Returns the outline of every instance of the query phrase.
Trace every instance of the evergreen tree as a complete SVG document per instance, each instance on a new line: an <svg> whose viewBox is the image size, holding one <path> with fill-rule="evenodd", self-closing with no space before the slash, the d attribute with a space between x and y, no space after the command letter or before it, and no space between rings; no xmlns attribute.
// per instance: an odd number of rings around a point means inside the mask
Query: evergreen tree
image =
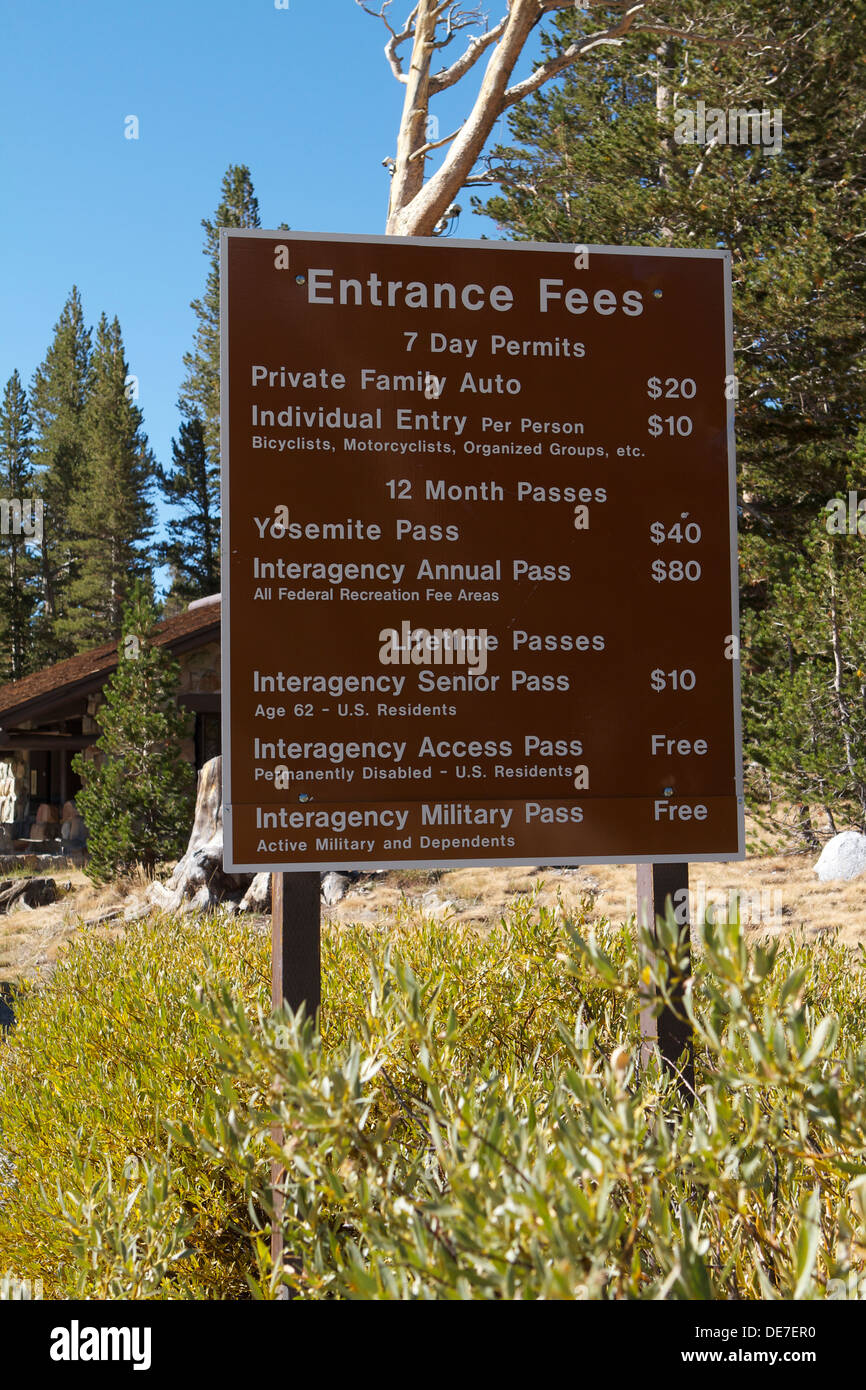
<svg viewBox="0 0 866 1390"><path fill-rule="evenodd" d="M152 534L154 516L149 497L155 466L142 426L142 413L129 397L126 380L128 373L119 322L101 315L92 359L91 382L84 413L85 458L79 484L67 512L77 551L77 572L69 587L70 610L56 624L58 632L81 650L115 638L120 630L123 608L133 576L150 577L149 561L140 548Z"/></svg>
<svg viewBox="0 0 866 1390"><path fill-rule="evenodd" d="M90 382L91 337L85 325L79 292L74 286L56 325L52 345L34 375L30 393L30 410L34 429L33 460L37 470L38 495L44 507L40 563L41 598L34 627L34 668L74 654L73 638L60 630L68 615L70 586L76 574L76 551L70 523L70 508L80 482L84 458L84 410Z"/></svg>
<svg viewBox="0 0 866 1390"><path fill-rule="evenodd" d="M844 486L863 401L862 323L866 312L866 261L862 232L866 216L866 163L863 156L862 112L866 103L866 1L828 0L817 17L811 0L726 0L727 31L755 38L720 46L637 34L626 47L601 49L595 62L569 71L559 86L544 88L509 119L515 144L495 152L491 163L504 191L485 206L503 229L523 240L730 248L733 261L735 349L738 387L737 446L742 517L740 538L747 729L777 780L784 765L786 794L813 800L818 785L794 754L786 723L762 717L763 698L749 698L750 682L760 678L760 688L799 690L797 729L812 719L811 677L816 675L817 648L792 654L788 643L790 600L812 555L814 523L828 497ZM686 109L696 111L700 99L708 109L782 111L782 148L756 143L681 144ZM683 35L706 15L706 6L686 0L675 8ZM562 12L553 23L557 34L582 33L594 16ZM806 607L825 638L827 613L816 600ZM840 784L852 785L844 759L839 765Z"/></svg>
<svg viewBox="0 0 866 1390"><path fill-rule="evenodd" d="M751 759L770 773L771 803L759 809L772 824L778 799L798 805L798 831L810 848L817 847L820 832L813 819L813 808L820 808L826 818L826 830L834 834L848 823L866 834L866 665L866 594L863 582L863 550L866 534L866 499L858 511L856 492L853 505L849 495L829 500L790 571L788 582L764 621L773 625L785 660L756 671L746 687L746 708L752 733Z"/></svg>
<svg viewBox="0 0 866 1390"><path fill-rule="evenodd" d="M812 0L739 0L731 6L731 31L754 33L757 42L718 47L637 35L624 49L604 49L594 64L572 70L558 88L545 88L510 119L520 145L501 150L493 162L506 190L484 209L518 239L676 246L726 246L733 254L738 391L738 450L744 495L776 525L803 535L844 468L863 402L862 324L866 286L862 230L866 208L866 184L861 115L866 97L866 2L829 0L816 24ZM783 110L783 148L750 144L677 144L681 113L700 100L709 108ZM562 13L554 27L567 33L591 27L593 17ZM675 7L683 22L700 19L704 6L694 3Z"/></svg>
<svg viewBox="0 0 866 1390"><path fill-rule="evenodd" d="M222 180L221 199L212 219L202 219L205 235L203 253L209 261L204 295L190 304L197 318L193 350L184 355L185 374L178 403L182 415L189 420L197 418L202 422L208 461L213 468L219 467L219 320L220 298L219 262L219 233L221 228L259 228L260 222L259 209L249 169L244 165L230 165Z"/></svg>
<svg viewBox="0 0 866 1390"><path fill-rule="evenodd" d="M177 404L184 418L177 441L173 443L174 469L159 472L163 495L170 504L184 506L185 518L169 523L170 541L161 547L161 556L172 568L173 584L168 599L169 606L217 591L219 584L219 471L220 467L219 324L220 298L219 259L220 228L259 228L259 209L249 169L244 165L230 165L222 180L220 201L212 219L201 220L205 234L203 252L209 263L203 296L191 303L197 322L192 352L184 354L185 375Z"/></svg>
<svg viewBox="0 0 866 1390"><path fill-rule="evenodd" d="M145 582L134 581L124 613L117 671L105 687L105 699L97 717L102 731L95 747L101 755L99 761L81 754L72 763L84 782L76 800L88 828L88 876L103 882L140 864L151 877L159 860L177 858L183 851L191 824L195 779L192 767L180 756L189 716L178 706L179 668L167 650L155 641L156 610Z"/></svg>
<svg viewBox="0 0 866 1390"><path fill-rule="evenodd" d="M220 583L219 562L219 528L220 480L218 467L209 461L202 422L197 416L181 423L178 437L172 441L173 468L169 471L158 467L157 473L163 495L170 504L182 508L184 516L168 523L170 540L160 546L160 559L171 567L173 581L168 598L169 606L184 606L192 600L218 592Z"/></svg>
<svg viewBox="0 0 866 1390"><path fill-rule="evenodd" d="M17 680L34 667L30 625L36 602L37 550L41 540L41 504L34 494L35 475L31 459L31 425L26 394L16 369L6 385L0 409L0 681Z"/></svg>

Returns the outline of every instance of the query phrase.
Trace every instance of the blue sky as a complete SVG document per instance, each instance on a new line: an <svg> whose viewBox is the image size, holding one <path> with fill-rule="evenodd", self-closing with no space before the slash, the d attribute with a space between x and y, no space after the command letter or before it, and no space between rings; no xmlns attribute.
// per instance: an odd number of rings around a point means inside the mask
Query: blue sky
<svg viewBox="0 0 866 1390"><path fill-rule="evenodd" d="M5 193L0 244L0 385L17 366L26 385L43 356L72 283L80 287L88 322L95 323L102 309L120 319L132 373L138 377L146 430L158 458L166 463L179 421L175 401L195 323L189 304L204 285L201 218L213 214L227 164L249 164L265 228L286 220L294 230L383 233L389 180L381 160L393 152L403 92L383 58L384 27L349 0L289 0L288 10L270 0L0 0L0 175ZM446 134L468 110L472 93L452 88L433 108ZM457 235L474 237L494 231L492 224L466 210ZM139 139L124 138L125 117L139 119ZM409 12L406 0L394 0L395 18ZM502 7L494 2L489 8L495 22Z"/></svg>

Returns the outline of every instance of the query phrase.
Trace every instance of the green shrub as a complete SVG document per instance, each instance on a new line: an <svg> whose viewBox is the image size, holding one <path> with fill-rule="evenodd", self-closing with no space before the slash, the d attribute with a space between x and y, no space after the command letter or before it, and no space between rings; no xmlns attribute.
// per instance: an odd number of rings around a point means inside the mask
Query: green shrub
<svg viewBox="0 0 866 1390"><path fill-rule="evenodd" d="M118 666L104 688L105 699L96 716L101 731L95 747L98 756L95 760L90 751L76 755L72 764L83 784L75 800L88 826L88 854L84 870L95 882L106 882L141 865L151 878L160 859L179 857L185 849L192 819L196 780L192 767L181 755L182 742L188 730L190 714L178 704L180 669L167 647L158 645L154 601L143 580L135 580L123 613L123 635L118 647Z"/></svg>
<svg viewBox="0 0 866 1390"><path fill-rule="evenodd" d="M641 960L631 930L569 923L523 899L497 928L485 933L402 914L387 928L330 927L323 942L324 999L321 1040L308 1021L267 1014L267 937L239 919L149 920L107 947L83 942L46 988L24 1000L19 1027L0 1057L0 1145L10 1160L12 1181L0 1199L0 1261L20 1276L43 1277L47 1296L198 1298L273 1297L281 1277L305 1298L815 1298L866 1269L866 1036L862 965L832 939L747 951L738 927L705 928L689 1004L698 1034L694 1103L656 1064L637 1068ZM282 1227L289 1259L282 1274L271 1269L268 1242L273 1158L285 1165ZM667 990L675 965L671 941L652 970L659 989Z"/></svg>
<svg viewBox="0 0 866 1390"><path fill-rule="evenodd" d="M237 1222L250 1223L220 1167L192 1153L172 1148L164 1125L206 1112L219 1075L211 1021L196 1007L191 991L197 979L211 972L252 1009L265 999L269 981L266 940L235 918L184 920L157 915L112 941L95 940L82 933L45 988L28 988L16 1001L17 1026L0 1053L0 1268L43 1280L45 1297L245 1297L250 1244Z"/></svg>

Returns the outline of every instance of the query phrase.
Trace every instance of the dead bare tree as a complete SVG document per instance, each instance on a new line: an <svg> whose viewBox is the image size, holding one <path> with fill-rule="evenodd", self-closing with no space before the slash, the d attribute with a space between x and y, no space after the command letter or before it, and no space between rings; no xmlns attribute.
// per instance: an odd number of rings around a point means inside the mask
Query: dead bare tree
<svg viewBox="0 0 866 1390"><path fill-rule="evenodd" d="M670 20L671 5L649 0L585 0L576 7L575 0L504 0L506 13L491 28L479 5L465 6L457 0L418 0L399 29L392 24L389 14L394 0L382 0L378 11L364 0L355 0L366 13L383 21L388 32L385 54L394 77L406 87L395 158L386 160L393 174L386 233L401 236L431 236L442 224L462 187L494 182L493 176L477 167L490 134L501 115L559 74L604 45L621 45L629 35L640 33L724 45L746 41L749 36L729 30L713 34L701 32L691 19L679 26ZM530 75L512 84L512 76L532 31L547 14L577 8L586 14L597 10L605 15L600 27L538 65ZM486 53L488 62L470 113L457 129L442 139L430 139L430 101L465 78ZM450 45L462 32L478 29L452 64L432 72L436 54ZM426 179L426 162L434 149L451 146L439 168ZM719 24L715 5L707 3L707 13ZM410 49L408 72L404 68L404 54Z"/></svg>

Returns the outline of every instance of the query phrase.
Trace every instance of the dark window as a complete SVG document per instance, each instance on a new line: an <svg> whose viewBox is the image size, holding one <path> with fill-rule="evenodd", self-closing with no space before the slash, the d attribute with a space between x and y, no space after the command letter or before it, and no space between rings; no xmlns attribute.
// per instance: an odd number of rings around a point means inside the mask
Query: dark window
<svg viewBox="0 0 866 1390"><path fill-rule="evenodd" d="M221 720L219 715L199 712L196 716L195 735L195 747L196 769L199 769L207 762L221 753Z"/></svg>

